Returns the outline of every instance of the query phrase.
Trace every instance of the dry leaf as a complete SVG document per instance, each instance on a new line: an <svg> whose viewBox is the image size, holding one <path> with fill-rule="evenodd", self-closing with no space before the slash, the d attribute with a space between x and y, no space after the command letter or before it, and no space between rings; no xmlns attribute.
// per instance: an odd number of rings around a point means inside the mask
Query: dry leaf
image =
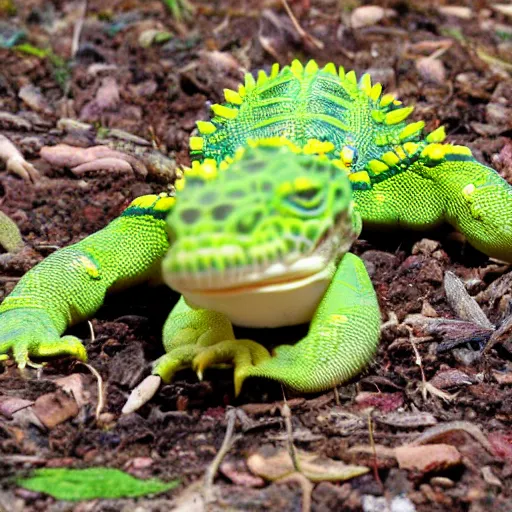
<svg viewBox="0 0 512 512"><path fill-rule="evenodd" d="M480 307L474 298L470 296L461 280L453 273L449 271L445 273L444 284L447 298L450 305L455 312L460 318L477 324L485 328L494 329L494 327Z"/></svg>
<svg viewBox="0 0 512 512"><path fill-rule="evenodd" d="M365 474L369 472L369 468L363 466L347 465L343 462L325 458L320 458L315 454L297 450L297 456L301 473L313 482L332 481L344 481ZM257 453L249 457L247 461L247 465L252 472L268 480L273 481L283 478L295 472L292 460L287 450L281 450L273 455L268 456Z"/></svg>
<svg viewBox="0 0 512 512"><path fill-rule="evenodd" d="M78 414L79 410L78 406L74 398L66 393L62 390L58 390L58 391L40 396L36 401L34 405L34 412L41 422L49 429L50 429L67 420L74 417Z"/></svg>
<svg viewBox="0 0 512 512"><path fill-rule="evenodd" d="M459 6L454 5L452 6L441 6L437 9L440 13L446 16L452 16L457 17L463 19L469 19L473 16L473 12L469 7Z"/></svg>
<svg viewBox="0 0 512 512"><path fill-rule="evenodd" d="M512 17L512 5L510 4L494 4L490 6L495 10L507 16Z"/></svg>
<svg viewBox="0 0 512 512"><path fill-rule="evenodd" d="M362 6L355 9L352 13L350 19L350 23L353 29L374 25L386 17L391 17L396 15L396 12L390 9L385 9L382 7L374 5L370 5L366 6Z"/></svg>
<svg viewBox="0 0 512 512"><path fill-rule="evenodd" d="M429 57L422 57L417 60L415 64L418 72L422 78L426 81L442 85L446 82L446 74L444 65L442 61Z"/></svg>
<svg viewBox="0 0 512 512"><path fill-rule="evenodd" d="M395 454L400 468L405 469L418 470L422 472L428 472L442 470L453 466L458 465L462 462L462 457L458 450L454 446L446 444L434 444L422 446L413 446L407 445L395 448Z"/></svg>

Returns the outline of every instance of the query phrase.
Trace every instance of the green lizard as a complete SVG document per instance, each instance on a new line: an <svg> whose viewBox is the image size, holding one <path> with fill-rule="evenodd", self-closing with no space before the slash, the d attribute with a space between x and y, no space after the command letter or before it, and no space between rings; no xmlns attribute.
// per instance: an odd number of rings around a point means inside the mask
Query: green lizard
<svg viewBox="0 0 512 512"><path fill-rule="evenodd" d="M374 290L362 262L347 250L363 224L377 226L404 226L421 230L447 221L463 233L473 245L489 255L512 263L512 187L493 170L476 161L467 147L443 144L445 136L442 127L422 138L423 122L405 123L413 107L406 107L363 74L360 80L329 63L321 71L313 60L303 67L297 60L280 71L275 65L269 76L261 71L256 80L249 74L237 91L225 90L226 105L213 105L214 116L210 122L198 121L199 136L190 138L192 166L176 184L176 197L146 196L136 199L122 215L98 233L55 253L25 275L0 307L0 354L12 353L21 368L32 358L67 354L85 360L86 351L78 337L61 336L68 326L91 316L101 305L106 293L163 274L164 280L183 295L166 322L163 335L166 354L156 362L152 372L167 381L182 367L193 366L200 376L209 365L227 361L234 364L236 393L246 377L256 376L274 379L305 393L330 388L352 377L370 361L378 343L380 317ZM279 346L272 357L262 345L250 340L235 340L231 323L253 326L291 325L311 319L310 329L305 338L293 346Z"/></svg>

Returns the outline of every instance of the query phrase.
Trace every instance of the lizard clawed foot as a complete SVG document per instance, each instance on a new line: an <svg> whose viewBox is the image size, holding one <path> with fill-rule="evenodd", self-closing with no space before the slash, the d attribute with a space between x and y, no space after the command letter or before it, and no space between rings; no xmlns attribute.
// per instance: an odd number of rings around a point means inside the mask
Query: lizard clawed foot
<svg viewBox="0 0 512 512"><path fill-rule="evenodd" d="M227 364L234 367L234 384L236 397L240 393L243 382L248 375L248 370L261 362L268 360L271 356L267 349L260 344L251 340L245 339L241 340L226 340L207 347L196 345L187 345L173 349L158 359L153 364L153 374L145 378L137 387L133 389L122 410L123 415L134 412L151 400L158 390L162 382L169 383L179 370L192 367L198 376L199 380L202 380L204 371L208 368Z"/></svg>
<svg viewBox="0 0 512 512"><path fill-rule="evenodd" d="M234 378L235 396L239 395L244 381L248 374L248 370L258 364L271 358L269 351L262 345L254 341L246 339L230 340L223 341L211 346L203 348L193 359L192 366L201 381L205 369L220 364L229 364L234 366Z"/></svg>
<svg viewBox="0 0 512 512"><path fill-rule="evenodd" d="M122 410L122 414L128 414L134 412L151 400L158 390L162 382L169 383L179 370L191 367L193 359L201 347L193 344L175 348L162 356L153 363L152 375L147 377L133 389Z"/></svg>
<svg viewBox="0 0 512 512"><path fill-rule="evenodd" d="M27 308L23 309L15 309L4 311L0 316L0 360L6 359L10 351L14 359L20 369L33 365L29 358L34 357L46 358L56 356L70 356L83 361L87 361L87 352L80 339L74 336L68 335L61 337L54 327L46 312L38 309Z"/></svg>

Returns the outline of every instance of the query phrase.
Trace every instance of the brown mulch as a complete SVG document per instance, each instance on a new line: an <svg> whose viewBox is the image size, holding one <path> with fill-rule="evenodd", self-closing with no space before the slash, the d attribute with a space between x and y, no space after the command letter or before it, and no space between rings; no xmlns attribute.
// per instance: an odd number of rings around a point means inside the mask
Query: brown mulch
<svg viewBox="0 0 512 512"><path fill-rule="evenodd" d="M21 253L0 255L0 300L12 290L18 278L54 250L78 241L108 224L138 195L165 190L176 166L189 164L187 142L197 120L209 118L209 104L222 101L223 88L234 88L246 72L269 68L273 62L315 58L321 65L331 61L360 73L367 70L406 103L416 105L413 120L425 119L427 132L445 124L450 141L468 145L478 159L492 166L512 183L512 19L487 1L459 2L454 10L419 0L374 3L391 11L359 10L360 2L288 1L304 33L299 33L280 1L248 1L236 8L228 1L196 3L196 15L181 23L174 21L159 0L88 1L77 54L71 59L73 34L81 15L81 1L15 0L16 12L8 15L10 2L0 2L1 21L25 32L25 41L39 48L51 48L56 60L0 47L0 130L42 174L34 185L0 170L0 208L18 224L26 244ZM311 510L512 511L512 274L509 267L488 260L445 227L432 233L364 233L353 250L364 259L378 293L383 317L382 341L374 364L358 378L334 392L301 398L285 391L290 407L292 437L297 448L339 461L368 466L371 472L342 483L316 482L311 494ZM288 449L282 387L271 382L251 381L235 400L230 371L211 370L199 384L193 371L184 371L135 414L119 414L130 391L149 371L149 363L163 353L159 333L176 296L169 289L144 286L111 296L92 321L94 340L87 343L90 363L103 377L105 405L98 419L94 416L99 393L96 379L87 368L71 360L53 360L41 371L28 368L22 376L11 362L0 368L0 510L170 510L175 497L185 501L182 510L191 510L185 489L202 478L223 442L230 407L237 408L236 432L242 434L227 454L216 477L212 510L300 510L308 496L302 480L270 483L250 469L249 456L271 449ZM54 467L116 466L142 478L181 479L180 488L158 497L70 505L16 487L12 476L43 466ZM104 128L122 130L151 142L153 148L168 157L166 174L147 164L147 173L94 171L81 173L51 166L40 157L40 148L64 143L88 148ZM491 323L492 329L457 316L447 297L444 279L448 270L460 277ZM303 327L250 334L259 340L297 340L305 331ZM66 131L61 121L68 117L91 125L90 130ZM83 339L91 338L87 323L70 330Z"/></svg>

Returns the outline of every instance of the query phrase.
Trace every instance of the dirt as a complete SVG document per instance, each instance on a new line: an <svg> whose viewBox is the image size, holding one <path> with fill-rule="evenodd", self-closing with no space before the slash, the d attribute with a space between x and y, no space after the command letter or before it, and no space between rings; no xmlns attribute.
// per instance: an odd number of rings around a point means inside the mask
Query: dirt
<svg viewBox="0 0 512 512"><path fill-rule="evenodd" d="M272 483L250 474L247 458L263 448L287 448L285 395L291 410L291 431L296 447L337 460L369 466L371 472L343 483L316 482L311 493L311 510L385 510L450 511L512 511L512 350L510 329L512 274L509 267L488 260L445 227L430 233L364 233L353 249L365 262L378 293L383 319L382 341L374 362L360 377L332 392L302 398L266 381L251 381L236 400L229 370L210 370L201 383L192 371L184 371L135 414L120 415L130 390L150 372L150 362L163 353L159 331L176 297L169 289L144 286L111 296L92 320L93 340L87 323L76 326L70 332L88 341L89 363L103 378L104 406L97 418L98 380L86 366L68 359L51 360L42 370L28 369L23 374L9 361L0 369L0 510L53 511L170 510L177 496L192 511L188 486L201 480L222 444L231 407L240 412L235 429L241 435L228 452L217 476L210 509L257 510L301 510L309 494L300 480ZM10 2L0 2L0 11L9 25L25 30L27 41L39 48L49 48L61 61L29 55L9 48L0 49L0 111L16 115L15 121L0 117L0 128L42 175L34 185L4 171L0 173L1 209L18 224L26 245L20 253L0 255L0 299L11 291L19 277L53 251L78 241L108 224L138 195L165 190L177 166L188 164L188 139L198 119L208 120L209 104L221 101L223 88L234 88L246 71L268 70L274 61L316 58L320 65L332 61L360 73L368 70L406 103L416 105L413 120L425 119L427 132L445 124L451 142L467 144L479 160L492 166L512 183L512 28L509 17L486 2L458 2L459 11L446 11L423 1L383 2L389 16L361 28L353 28L358 2L290 1L290 7L304 32L301 36L280 2L245 2L242 9L224 1L196 4L196 15L177 23L159 0L88 1L77 54L71 59L73 33L81 18L83 2L28 0L15 2L16 13L8 16ZM141 478L180 479L180 488L158 497L70 504L17 487L12 477L43 466L106 466L124 469ZM62 143L90 147L101 128L116 128L145 139L168 159L164 173L147 165L148 173L95 171L81 174L51 166L39 157L41 147ZM494 326L503 328L496 341L490 330L457 317L445 293L444 278L448 270L460 277ZM454 446L461 458L453 464L439 455L428 465L412 468L394 455L383 456L385 447L403 447L424 433L435 446ZM303 328L248 333L260 340L294 341L305 332ZM93 126L79 134L63 130L59 120L71 117ZM39 88L33 101L20 99L20 90L29 84ZM146 45L152 31L168 33L167 40ZM431 328L428 318L461 320ZM72 376L66 393L57 379ZM111 91L104 77L113 77L117 90ZM368 24L369 12L357 12Z"/></svg>

